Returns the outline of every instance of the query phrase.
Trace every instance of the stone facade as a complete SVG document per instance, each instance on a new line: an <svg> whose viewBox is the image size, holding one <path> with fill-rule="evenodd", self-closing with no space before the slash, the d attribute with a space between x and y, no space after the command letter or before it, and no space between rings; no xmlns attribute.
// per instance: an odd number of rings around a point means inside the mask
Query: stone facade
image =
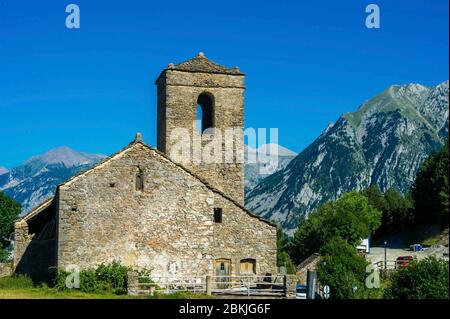
<svg viewBox="0 0 450 319"><path fill-rule="evenodd" d="M212 62L199 53L197 57L175 66L171 65L163 71L157 80L158 115L157 126L157 146L159 150L171 156L175 144L179 144L179 139L172 135L176 129L184 128L189 131L189 140L192 144L200 142L203 147L213 139L215 134L202 134L196 131L193 125L197 118L196 108L199 96L203 94L209 96L212 101L212 120L213 126L221 135L222 145L221 163L211 163L199 162L200 158L195 148L191 147L191 155L197 155L197 163L194 158L189 162L181 163L207 181L216 188L243 205L244 201L243 140L244 114L244 75L236 68L228 69ZM226 128L235 128L234 150L231 161L227 163L225 159L225 132Z"/></svg>
<svg viewBox="0 0 450 319"><path fill-rule="evenodd" d="M82 268L119 259L122 264L143 269L151 269L154 276L176 275L185 276L198 276L214 273L214 259L231 259L231 274L238 274L240 259L256 259L256 273L276 273L276 228L271 224L251 214L233 201L225 197L182 167L174 163L162 154L140 142L135 142L126 149L92 170L60 186L59 193L58 234L58 267L63 268L74 263ZM144 177L144 186L142 191L135 189L135 180L138 166ZM222 208L222 223L214 223L214 210L218 207Z"/></svg>
<svg viewBox="0 0 450 319"><path fill-rule="evenodd" d="M14 240L14 247L13 262L16 274L24 273L30 275L33 279L40 280L45 280L49 278L55 270L56 262L56 252L55 223L55 200L50 200L34 210L35 214L30 214L15 223Z"/></svg>
<svg viewBox="0 0 450 319"><path fill-rule="evenodd" d="M277 272L276 261L276 226L243 208L243 164L238 162L218 164L188 163L176 163L168 154L173 144L170 135L176 127L184 127L192 131L197 100L200 94L207 94L213 101L213 126L222 129L233 127L243 128L243 96L244 92L243 75L237 68L228 69L200 56L164 70L158 79L158 151L143 143L140 134L126 147L89 170L70 179L58 187L55 197L39 206L15 224L15 240L14 265L16 272L41 277L55 269L75 265L81 268L95 267L101 263L117 261L136 270L151 270L152 276L194 276L237 275L249 272L260 275ZM204 143L211 136L194 132L192 138ZM243 150L243 137L238 137L234 156L239 157L239 150Z"/></svg>
<svg viewBox="0 0 450 319"><path fill-rule="evenodd" d="M13 264L11 263L0 263L0 278L5 277L11 276L13 272Z"/></svg>

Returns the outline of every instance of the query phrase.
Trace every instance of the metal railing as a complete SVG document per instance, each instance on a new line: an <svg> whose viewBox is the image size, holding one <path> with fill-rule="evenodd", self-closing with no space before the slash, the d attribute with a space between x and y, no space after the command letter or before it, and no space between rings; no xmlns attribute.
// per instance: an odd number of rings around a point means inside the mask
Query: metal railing
<svg viewBox="0 0 450 319"><path fill-rule="evenodd" d="M192 276L186 277L176 276L140 276L138 279L139 290L143 292L149 292L152 294L155 292L171 293L178 292L184 292L188 291L191 292L202 293L206 292L206 276Z"/></svg>
<svg viewBox="0 0 450 319"><path fill-rule="evenodd" d="M285 290L284 283L284 276L280 275L268 276L243 275L241 276L216 276L212 277L212 292L216 294L221 294L244 295L250 296L259 295L283 295Z"/></svg>
<svg viewBox="0 0 450 319"><path fill-rule="evenodd" d="M263 276L249 275L244 275L240 276L211 276L209 283L206 276L191 276L187 277L177 276L138 276L138 289L140 293L148 293L152 295L156 292L163 293L186 292L203 293L207 293L208 289L207 285L209 284L211 293L215 294L228 295L261 296L280 296L285 293L284 280L284 275Z"/></svg>
<svg viewBox="0 0 450 319"><path fill-rule="evenodd" d="M411 260L387 260L385 266L385 261L383 260L374 263L375 268L379 271L385 270L385 268L388 270L393 270L405 265L409 262L411 262Z"/></svg>

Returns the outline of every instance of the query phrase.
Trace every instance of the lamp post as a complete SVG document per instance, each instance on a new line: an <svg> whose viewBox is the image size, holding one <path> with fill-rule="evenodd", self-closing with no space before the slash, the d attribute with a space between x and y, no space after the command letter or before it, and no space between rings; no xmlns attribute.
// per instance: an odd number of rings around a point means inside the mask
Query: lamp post
<svg viewBox="0 0 450 319"><path fill-rule="evenodd" d="M387 268L387 240L385 240L384 243L384 252L385 262L384 265L385 263L384 267L386 272Z"/></svg>
<svg viewBox="0 0 450 319"><path fill-rule="evenodd" d="M354 298L355 298L355 294L358 288L356 285L353 285L352 289L353 297Z"/></svg>
<svg viewBox="0 0 450 319"><path fill-rule="evenodd" d="M329 279L327 277L326 265L326 261L323 261L322 264L323 264L324 274L325 280ZM324 282L323 284L322 290L323 294L322 292L322 297L324 297L324 293L323 289L326 285Z"/></svg>

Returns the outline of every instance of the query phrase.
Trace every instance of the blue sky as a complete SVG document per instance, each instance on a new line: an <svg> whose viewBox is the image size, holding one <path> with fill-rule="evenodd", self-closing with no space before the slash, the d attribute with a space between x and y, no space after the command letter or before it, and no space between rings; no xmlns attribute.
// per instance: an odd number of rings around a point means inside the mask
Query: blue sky
<svg viewBox="0 0 450 319"><path fill-rule="evenodd" d="M170 62L178 63L194 56L200 51L216 62L229 66L239 66L246 75L245 115L246 127L279 127L279 143L297 152L313 141L329 123L334 121L343 113L355 110L361 103L393 84L416 82L426 85L435 85L448 79L448 1L376 1L282 1L212 1L95 1L89 0L45 1L0 0L0 166L13 168L31 156L62 145L86 152L111 154L131 141L137 131L141 131L147 144L156 145L156 98L154 82L161 70ZM65 27L65 6L75 2L81 9L81 29L71 31ZM381 29L365 28L365 6L370 3L378 4L381 11Z"/></svg>

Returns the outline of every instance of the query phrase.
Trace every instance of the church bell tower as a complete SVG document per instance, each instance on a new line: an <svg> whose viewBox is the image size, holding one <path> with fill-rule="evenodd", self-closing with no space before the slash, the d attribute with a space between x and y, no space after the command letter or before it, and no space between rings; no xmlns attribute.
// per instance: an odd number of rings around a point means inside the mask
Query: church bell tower
<svg viewBox="0 0 450 319"><path fill-rule="evenodd" d="M157 148L177 162L175 149L180 147L180 131L188 132L185 140L191 156L190 160L180 163L208 183L242 205L244 204L244 166L243 159L244 143L243 139L244 117L244 75L237 67L228 68L213 62L205 57L203 53L199 53L196 57L175 65L170 63L161 73L156 81L157 89ZM199 160L199 151L196 145L200 145L203 153L207 144L216 137L216 143L220 137L222 142L214 144L219 147L218 161L205 161L203 157ZM226 132L235 132L232 150L225 140ZM234 155L230 162L230 152Z"/></svg>

